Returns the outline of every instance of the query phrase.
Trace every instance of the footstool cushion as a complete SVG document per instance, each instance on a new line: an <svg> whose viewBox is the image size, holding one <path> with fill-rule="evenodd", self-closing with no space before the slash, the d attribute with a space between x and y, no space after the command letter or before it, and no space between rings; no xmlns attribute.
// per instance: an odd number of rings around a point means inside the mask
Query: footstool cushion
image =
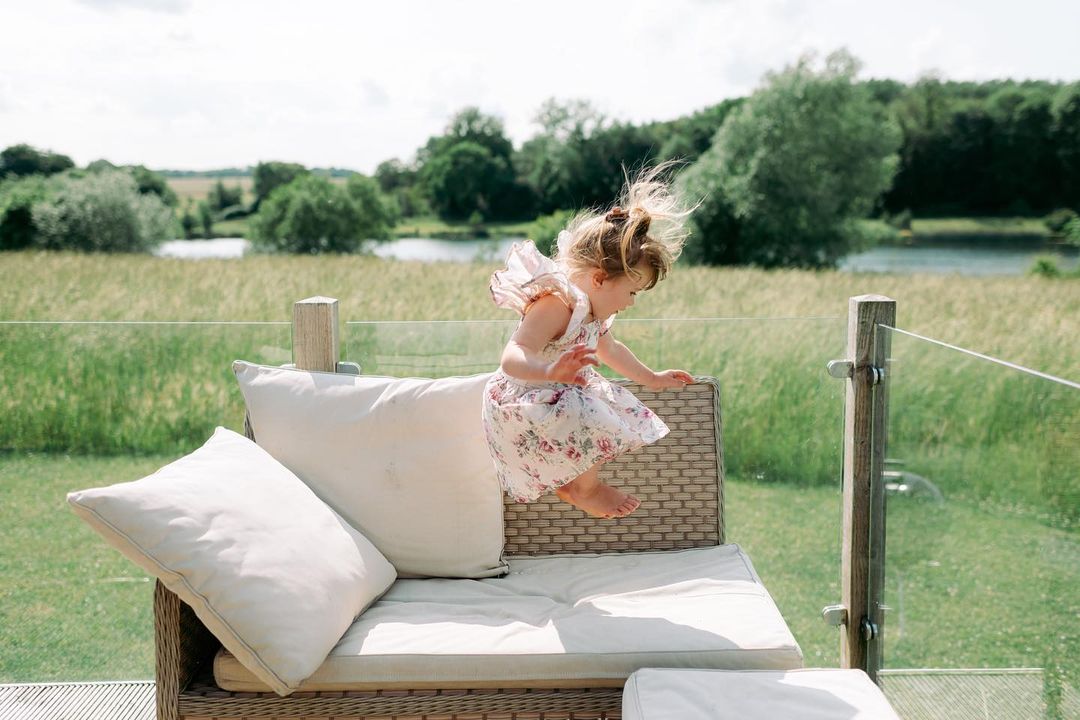
<svg viewBox="0 0 1080 720"><path fill-rule="evenodd" d="M803 669L784 671L742 671L663 669L648 668L633 672L623 689L622 720L737 720L900 720L879 689L861 670L819 669Z"/></svg>

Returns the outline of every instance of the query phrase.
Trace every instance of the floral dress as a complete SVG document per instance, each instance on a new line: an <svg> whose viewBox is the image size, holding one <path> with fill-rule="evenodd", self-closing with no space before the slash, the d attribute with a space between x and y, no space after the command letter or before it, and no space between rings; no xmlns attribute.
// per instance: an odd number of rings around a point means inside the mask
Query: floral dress
<svg viewBox="0 0 1080 720"><path fill-rule="evenodd" d="M486 437L502 487L517 502L528 502L577 478L591 466L662 438L669 431L665 423L628 391L602 377L589 365L582 371L587 379L585 386L552 382L526 382L497 370L486 384L482 414ZM551 293L561 298L573 311L565 332L542 349L541 356L551 362L573 345L584 343L595 349L600 336L608 331L612 320L586 322L590 309L588 295L572 284L560 266L540 253L531 241L512 245L505 270L492 275L491 292L496 304L523 314L532 302Z"/></svg>

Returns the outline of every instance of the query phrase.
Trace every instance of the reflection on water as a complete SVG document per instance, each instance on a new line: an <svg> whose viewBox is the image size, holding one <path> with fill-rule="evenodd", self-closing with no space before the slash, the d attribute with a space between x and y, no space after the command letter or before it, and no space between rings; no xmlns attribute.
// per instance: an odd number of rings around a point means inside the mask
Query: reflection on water
<svg viewBox="0 0 1080 720"><path fill-rule="evenodd" d="M1064 271L1075 269L1078 264L1078 253L1053 249L992 245L958 244L945 246L940 245L928 246L907 245L901 246L883 245L842 258L837 265L840 270L851 272L873 272L955 274L976 276L1005 275L1023 275L1031 268L1038 256L1054 257L1059 268Z"/></svg>
<svg viewBox="0 0 1080 720"><path fill-rule="evenodd" d="M960 244L947 246L880 246L840 259L839 270L850 272L924 273L974 275L1021 275L1027 272L1040 254L1055 257L1059 268L1065 271L1075 269L1080 263L1080 252L1057 249L1033 249L1029 246ZM524 238L460 240L446 240L423 238L401 238L387 242L367 242L364 249L379 257L405 261L498 263L504 259L512 243ZM212 240L176 240L163 243L156 252L158 256L190 259L242 257L250 245L244 238L221 238Z"/></svg>
<svg viewBox="0 0 1080 720"><path fill-rule="evenodd" d="M368 243L365 247L379 257L403 260L466 262L480 261L487 262L497 262L503 260L513 242L523 240L525 238L505 238L497 240L486 239L472 240L447 240L416 238L402 238L384 243Z"/></svg>
<svg viewBox="0 0 1080 720"><path fill-rule="evenodd" d="M242 256L250 245L245 238L218 238L209 240L174 240L165 242L153 253L160 257L165 257L189 259L216 258L233 258Z"/></svg>
<svg viewBox="0 0 1080 720"><path fill-rule="evenodd" d="M436 262L440 261L457 262L497 262L504 259L512 243L525 238L517 238L462 240L446 240L419 238L400 238L389 242L368 242L364 244L364 250L382 258L391 259ZM219 238L210 240L174 240L163 243L155 252L156 256L189 259L214 258L237 258L246 254L251 245L245 238Z"/></svg>

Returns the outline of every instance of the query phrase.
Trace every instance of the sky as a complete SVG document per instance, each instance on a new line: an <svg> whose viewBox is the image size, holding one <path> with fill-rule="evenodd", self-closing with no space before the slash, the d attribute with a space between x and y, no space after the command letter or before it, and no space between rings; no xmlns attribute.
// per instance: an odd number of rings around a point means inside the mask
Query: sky
<svg viewBox="0 0 1080 720"><path fill-rule="evenodd" d="M448 0L291 0L0 0L0 148L21 142L68 155L80 166L98 158L159 169L205 170L279 160L372 173L380 162L395 157L408 162L431 135L441 134L454 113L469 105L500 118L516 147L536 133L535 114L545 99L585 100L610 119L637 123L673 119L730 98L750 95L768 72L781 70L809 51L823 56L843 47L863 63L860 78L892 78L909 84L930 72L949 80L1034 79L1080 81L1080 52L1076 44L1080 5L1076 0L889 0L545 0L541 2Z"/></svg>

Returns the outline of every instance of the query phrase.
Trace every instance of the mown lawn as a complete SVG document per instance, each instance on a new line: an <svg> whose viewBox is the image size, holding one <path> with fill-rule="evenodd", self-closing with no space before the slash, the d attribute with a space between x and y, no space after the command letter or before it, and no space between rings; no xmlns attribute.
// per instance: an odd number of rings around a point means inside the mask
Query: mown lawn
<svg viewBox="0 0 1080 720"><path fill-rule="evenodd" d="M1080 605L1074 589L1080 585L1080 543L1075 535L1048 528L1030 518L988 512L963 501L938 504L926 499L893 496L889 501L889 514L886 655L888 667L1060 667L1076 684L1080 661L1080 640L1075 621ZM0 456L0 497L6 516L16 511L19 522L6 524L0 540L0 682L152 678L153 673L152 582L141 570L108 547L68 509L64 497L71 490L138 479L171 460L172 456L105 457L10 453ZM760 484L730 477L726 490L728 539L745 547L804 651L808 666L838 665L839 632L820 621L820 608L839 601L839 488Z"/></svg>

